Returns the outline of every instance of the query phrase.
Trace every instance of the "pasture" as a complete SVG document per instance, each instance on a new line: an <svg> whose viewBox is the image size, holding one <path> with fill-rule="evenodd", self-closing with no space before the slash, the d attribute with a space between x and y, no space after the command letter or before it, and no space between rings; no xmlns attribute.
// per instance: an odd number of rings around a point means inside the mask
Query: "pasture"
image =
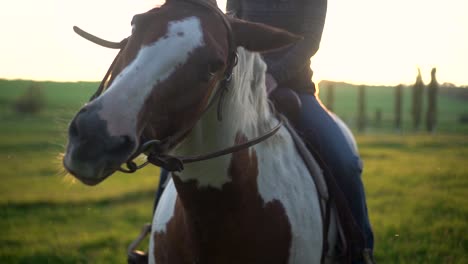
<svg viewBox="0 0 468 264"><path fill-rule="evenodd" d="M88 187L63 174L59 154L64 148L67 124L77 109L84 104L97 87L97 83L60 83L46 82L38 83L42 88L46 103L44 110L36 115L15 114L11 105L31 83L27 81L0 81L0 163L2 167L0 174L0 263L126 263L126 248L131 240L135 238L142 224L150 220L154 192L158 179L158 168L148 167L134 175L116 174L97 186ZM363 177L366 187L370 215L376 238L376 258L378 263L468 263L468 160L468 125L456 122L459 114L468 114L467 102L444 96L440 97L439 112L440 124L436 134L432 135L421 132L411 132L409 120L409 90L405 91L404 105L405 119L403 132L395 133L391 127L393 111L393 89L386 87L373 87L368 89L368 101L369 117L377 107L383 112L383 122L381 127L370 126L366 133L356 135L365 166ZM355 87L337 87L335 102L337 113L352 126L355 111Z"/></svg>

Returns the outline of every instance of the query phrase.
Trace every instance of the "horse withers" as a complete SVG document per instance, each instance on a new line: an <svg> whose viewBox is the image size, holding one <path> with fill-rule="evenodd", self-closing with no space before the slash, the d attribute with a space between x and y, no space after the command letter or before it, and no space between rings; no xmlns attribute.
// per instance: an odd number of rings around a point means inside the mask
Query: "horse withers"
<svg viewBox="0 0 468 264"><path fill-rule="evenodd" d="M66 169L78 179L88 185L98 184L135 156L148 139L157 139L159 155L188 156L213 152L246 143L267 133L279 122L269 106L265 86L266 66L258 53L278 49L296 42L300 38L287 32L267 26L226 17L200 0L168 0L164 5L134 17L132 33L114 64L104 92L82 108L70 123L68 144L63 162ZM321 263L322 251L325 243L332 252L336 241L336 226L333 220L324 244L324 228L316 186L287 129L282 126L275 134L260 143L224 156L185 165L183 171L173 173L154 215L149 246L149 263Z"/></svg>

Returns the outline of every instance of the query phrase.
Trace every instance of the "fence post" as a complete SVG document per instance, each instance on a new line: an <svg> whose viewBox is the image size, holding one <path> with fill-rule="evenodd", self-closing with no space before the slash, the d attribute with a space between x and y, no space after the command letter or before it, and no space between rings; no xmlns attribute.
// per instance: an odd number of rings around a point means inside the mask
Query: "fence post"
<svg viewBox="0 0 468 264"><path fill-rule="evenodd" d="M426 117L426 128L428 132L434 132L437 119L437 102L438 84L436 78L436 68L433 68L431 72L431 81L429 85L428 86L427 92L428 98L428 103Z"/></svg>
<svg viewBox="0 0 468 264"><path fill-rule="evenodd" d="M418 76L417 76L415 84L413 85L412 100L412 108L413 126L414 130L418 130L421 122L422 106L423 92L424 88L424 84L422 80L420 69L418 67Z"/></svg>
<svg viewBox="0 0 468 264"><path fill-rule="evenodd" d="M359 132L363 132L365 128L366 124L366 115L365 111L366 106L365 97L365 87L364 85L360 85L358 89L358 121L357 119L358 130Z"/></svg>
<svg viewBox="0 0 468 264"><path fill-rule="evenodd" d="M399 84L401 85L399 85L395 87L395 128L397 131L401 131L402 115L402 95L403 85Z"/></svg>

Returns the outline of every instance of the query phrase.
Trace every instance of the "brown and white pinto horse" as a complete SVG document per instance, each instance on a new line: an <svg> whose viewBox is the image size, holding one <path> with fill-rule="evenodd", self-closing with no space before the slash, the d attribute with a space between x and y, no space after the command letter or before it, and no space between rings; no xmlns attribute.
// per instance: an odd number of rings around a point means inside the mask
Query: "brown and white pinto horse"
<svg viewBox="0 0 468 264"><path fill-rule="evenodd" d="M95 185L111 175L137 151L142 139L164 139L184 131L183 135L168 151L175 155L186 156L215 151L241 143L264 134L279 122L269 108L264 82L266 66L257 52L270 51L293 43L299 39L290 33L262 25L229 18L220 19L219 15L192 0L168 0L163 6L136 16L133 21L133 32L116 63L106 91L81 109L70 124L68 145L63 162L68 171L85 184ZM320 204L315 185L287 130L284 126L274 136L252 147L214 159L186 165L184 170L173 174L153 217L149 254L149 263L320 263L323 244L323 229ZM212 100L220 100L215 95L229 63L230 47L234 44L237 51L238 60L222 104L222 120L218 121L216 107L207 108ZM331 224L328 244L333 248L336 235L335 225ZM232 34L233 43L228 38Z"/></svg>

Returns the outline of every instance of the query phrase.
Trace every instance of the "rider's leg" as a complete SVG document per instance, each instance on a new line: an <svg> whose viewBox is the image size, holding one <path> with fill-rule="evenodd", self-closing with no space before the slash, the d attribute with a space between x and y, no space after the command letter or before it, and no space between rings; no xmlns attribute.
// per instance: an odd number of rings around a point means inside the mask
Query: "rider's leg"
<svg viewBox="0 0 468 264"><path fill-rule="evenodd" d="M358 154L350 145L339 127L330 114L313 94L307 93L299 93L302 105L299 116L299 122L295 123L298 129L308 143L320 157L333 175L349 204L352 213L365 238L366 247L371 250L373 249L373 234L368 216L364 187L361 179L362 167L362 163Z"/></svg>

